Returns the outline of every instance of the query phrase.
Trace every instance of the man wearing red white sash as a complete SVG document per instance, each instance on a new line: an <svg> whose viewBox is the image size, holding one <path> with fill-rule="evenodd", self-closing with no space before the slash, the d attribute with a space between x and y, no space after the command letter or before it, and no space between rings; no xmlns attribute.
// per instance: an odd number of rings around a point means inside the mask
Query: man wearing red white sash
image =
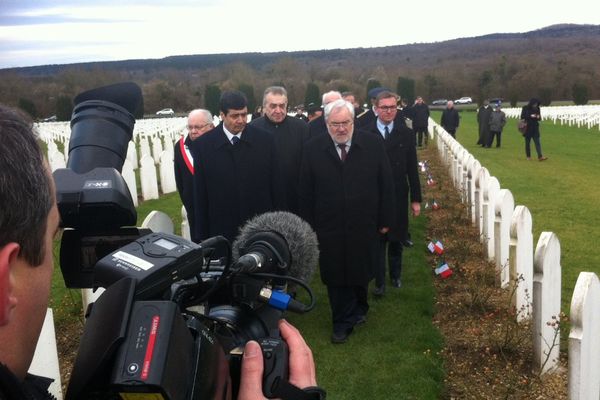
<svg viewBox="0 0 600 400"><path fill-rule="evenodd" d="M214 128L213 120L213 116L208 110L200 109L195 109L190 112L188 116L187 129L188 134L183 136L179 140L176 144L174 151L174 166L176 186L183 204L186 209L190 231L193 232L194 217L193 202L193 181L194 167L193 158L189 149L190 143L206 132Z"/></svg>

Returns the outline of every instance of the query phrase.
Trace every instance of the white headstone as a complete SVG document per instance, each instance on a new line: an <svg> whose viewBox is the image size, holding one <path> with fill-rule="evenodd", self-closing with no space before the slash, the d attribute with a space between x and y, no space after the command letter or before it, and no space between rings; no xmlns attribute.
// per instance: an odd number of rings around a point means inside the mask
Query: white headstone
<svg viewBox="0 0 600 400"><path fill-rule="evenodd" d="M161 185L162 193L165 194L175 192L177 189L175 180L174 161L174 156L172 152L167 150L162 152L160 156L160 161L159 168L161 181Z"/></svg>
<svg viewBox="0 0 600 400"><path fill-rule="evenodd" d="M84 316L87 311L89 305L92 303L96 302L100 296L104 293L105 289L100 287L94 290L92 289L81 289L82 301L83 310Z"/></svg>
<svg viewBox="0 0 600 400"><path fill-rule="evenodd" d="M513 210L510 226L509 267L509 277L511 285L517 284L517 287L511 286L511 292L515 294L511 300L512 307L516 310L522 310L517 315L517 320L520 321L524 320L530 316L532 312L531 304L533 300L532 287L533 283L533 246L532 223L531 215L527 207L520 205Z"/></svg>
<svg viewBox="0 0 600 400"><path fill-rule="evenodd" d="M142 137L140 140L140 155L139 159L141 164L141 159L145 156L153 157L150 151L150 146L146 137Z"/></svg>
<svg viewBox="0 0 600 400"><path fill-rule="evenodd" d="M510 279L509 272L509 259L510 229L512 216L514 209L514 201L512 193L506 189L500 189L496 198L495 207L494 236L494 249L497 277L500 282L502 288L508 287Z"/></svg>
<svg viewBox="0 0 600 400"><path fill-rule="evenodd" d="M481 165L478 160L474 159L469 168L468 174L467 185L467 189L469 209L471 220L473 226L477 226L478 222L478 217L476 211L476 207L478 203L476 196L476 187L475 182L481 168Z"/></svg>
<svg viewBox="0 0 600 400"><path fill-rule="evenodd" d="M127 185L133 201L135 207L139 206L138 205L138 197L136 177L135 173L130 160L126 158L123 165L122 171L122 175Z"/></svg>
<svg viewBox="0 0 600 400"><path fill-rule="evenodd" d="M483 206L482 210L483 218L483 231L482 233L484 245L484 252L488 261L493 261L495 258L494 235L495 207L496 198L500 189L499 183L496 177L492 176L487 180L487 187L484 187L483 196Z"/></svg>
<svg viewBox="0 0 600 400"><path fill-rule="evenodd" d="M172 155L173 153L174 155L174 143L173 138L169 135L164 138L164 151L170 151Z"/></svg>
<svg viewBox="0 0 600 400"><path fill-rule="evenodd" d="M187 212L184 206L182 204L181 211L182 218L181 231L181 236L187 240L191 240L191 236L189 223L188 221Z"/></svg>
<svg viewBox="0 0 600 400"><path fill-rule="evenodd" d="M533 289L533 310L534 324L533 328L534 340L534 366L543 373L556 369L559 361L560 335L561 285L561 266L560 262L561 256L560 242L555 234L551 232L542 232L536 247L534 262Z"/></svg>
<svg viewBox="0 0 600 400"><path fill-rule="evenodd" d="M130 141L128 145L127 156L126 155L127 160L129 160L134 170L139 168L137 153L136 146L134 141Z"/></svg>
<svg viewBox="0 0 600 400"><path fill-rule="evenodd" d="M153 210L149 213L142 223L142 228L147 228L155 232L160 232L165 233L174 234L174 226L172 221L170 217L166 214L160 211Z"/></svg>
<svg viewBox="0 0 600 400"><path fill-rule="evenodd" d="M49 148L48 153L48 162L50 166L52 172L53 172L57 169L65 168L66 166L65 158L63 153L55 147L52 149Z"/></svg>
<svg viewBox="0 0 600 400"><path fill-rule="evenodd" d="M154 199L158 199L159 197L157 178L156 169L153 158L149 156L143 156L140 161L140 176L141 182L142 196L144 200Z"/></svg>
<svg viewBox="0 0 600 400"><path fill-rule="evenodd" d="M32 362L28 371L31 374L55 379L47 390L59 400L63 400L61 381L54 323L52 309L48 308L40 335L36 347Z"/></svg>
<svg viewBox="0 0 600 400"><path fill-rule="evenodd" d="M575 286L571 303L570 315L571 327L569 337L568 361L569 369L569 399L576 400L600 399L600 320L600 282L596 274L589 272L581 272Z"/></svg>
<svg viewBox="0 0 600 400"><path fill-rule="evenodd" d="M157 165L159 163L160 155L161 154L163 150L162 141L159 135L156 137L152 138L152 155Z"/></svg>
<svg viewBox="0 0 600 400"><path fill-rule="evenodd" d="M483 229L483 205L484 201L483 196L484 190L487 186L490 175L486 167L481 167L475 179L475 217L477 225L479 229L480 240L483 244L484 240Z"/></svg>

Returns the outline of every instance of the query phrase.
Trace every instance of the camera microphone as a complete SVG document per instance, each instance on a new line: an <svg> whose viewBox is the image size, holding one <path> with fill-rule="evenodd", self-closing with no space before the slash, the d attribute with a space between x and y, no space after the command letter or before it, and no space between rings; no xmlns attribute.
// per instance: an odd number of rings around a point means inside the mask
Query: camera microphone
<svg viewBox="0 0 600 400"><path fill-rule="evenodd" d="M233 258L238 260L234 265L246 272L277 272L279 268L286 268L287 275L305 282L309 282L315 271L319 255L317 236L308 223L293 213L279 211L261 214L251 219L240 229L240 233L233 244ZM277 260L277 253L281 257Z"/></svg>

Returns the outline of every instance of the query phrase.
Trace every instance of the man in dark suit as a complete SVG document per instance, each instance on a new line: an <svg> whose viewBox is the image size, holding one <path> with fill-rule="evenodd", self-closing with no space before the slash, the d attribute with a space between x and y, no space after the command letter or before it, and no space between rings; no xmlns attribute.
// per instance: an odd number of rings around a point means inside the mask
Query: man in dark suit
<svg viewBox="0 0 600 400"><path fill-rule="evenodd" d="M421 193L414 133L402 123L396 106L398 97L395 93L384 91L379 93L375 101L375 109L378 118L368 126L369 131L384 139L387 154L393 175L395 191L395 220L387 234L381 234L379 258L375 266L375 287L374 294L381 296L385 291L385 278L386 244L389 266L389 273L391 281L393 287L399 288L401 284L402 256L402 243L407 240L408 224L408 198L410 193L410 205L413 215L418 216L420 212Z"/></svg>
<svg viewBox="0 0 600 400"><path fill-rule="evenodd" d="M285 188L287 209L296 214L298 213L298 188L302 150L304 142L308 139L309 131L308 124L301 119L287 115L288 98L286 89L280 86L271 86L265 90L263 98L263 107L264 115L252 121L250 125L260 128L273 134L277 151L280 161Z"/></svg>
<svg viewBox="0 0 600 400"><path fill-rule="evenodd" d="M389 90L382 87L377 87L368 91L368 95L370 104L370 107L357 116L356 119L357 126L362 129L366 126L369 126L372 122L376 120L377 116L376 111L374 106L377 95L383 91Z"/></svg>
<svg viewBox="0 0 600 400"><path fill-rule="evenodd" d="M394 201L392 175L382 139L367 132L362 132L354 129L354 106L341 99L328 104L324 109L328 135L321 135L307 142L303 154L300 182L300 215L310 223L317 233L320 250L319 262L321 279L327 287L333 322L332 343L344 343L356 325L365 322L368 309L367 294L368 283L372 274L372 266L377 255L379 234L386 233L393 219Z"/></svg>
<svg viewBox="0 0 600 400"><path fill-rule="evenodd" d="M324 114L314 119L309 122L309 137L319 136L328 132L326 127ZM323 108L328 104L334 101L342 98L341 93L337 91L330 91L323 94L322 99L322 106Z"/></svg>
<svg viewBox="0 0 600 400"><path fill-rule="evenodd" d="M477 113L477 118L479 129L479 138L477 144L482 146L482 148L486 146L490 136L490 132L489 123L490 117L493 110L489 103L489 100L485 99L482 105L478 108Z"/></svg>
<svg viewBox="0 0 600 400"><path fill-rule="evenodd" d="M423 100L421 96L418 96L412 106L404 110L403 110L405 115L412 120L412 128L417 137L418 146L421 147L423 144L423 138L426 147L428 143L428 122L430 115L430 111L428 106Z"/></svg>
<svg viewBox="0 0 600 400"><path fill-rule="evenodd" d="M194 231L195 224L193 202L193 180L194 170L193 157L190 150L191 142L195 140L208 131L214 128L212 115L208 110L200 109L195 109L190 112L188 116L187 127L188 135L179 139L174 148L174 170L176 185L179 195L187 213L187 217L190 229L190 233Z"/></svg>
<svg viewBox="0 0 600 400"><path fill-rule="evenodd" d="M447 106L442 113L441 120L441 125L452 137L456 138L456 132L460 122L460 116L458 112L454 107L454 101L448 101Z"/></svg>
<svg viewBox="0 0 600 400"><path fill-rule="evenodd" d="M216 235L222 235L232 241L237 235L239 227L250 218L258 214L270 211L285 209L285 202L278 158L273 135L253 126L247 126L248 110L246 96L238 91L225 91L221 96L219 105L222 122L217 127L203 135L192 143L192 153L194 160L194 208L196 224L192 240L197 242Z"/></svg>

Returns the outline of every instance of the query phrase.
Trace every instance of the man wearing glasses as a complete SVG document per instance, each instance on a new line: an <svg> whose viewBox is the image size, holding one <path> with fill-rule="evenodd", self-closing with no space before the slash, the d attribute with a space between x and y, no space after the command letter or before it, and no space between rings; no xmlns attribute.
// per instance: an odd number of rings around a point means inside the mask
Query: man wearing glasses
<svg viewBox="0 0 600 400"><path fill-rule="evenodd" d="M379 235L385 233L393 220L393 184L390 166L385 151L383 139L369 133L356 130L354 126L354 105L341 99L328 103L324 111L328 135L320 135L306 143L303 153L300 180L300 215L310 223L318 236L320 252L319 262L321 280L327 287L333 322L332 343L345 343L356 325L366 322L368 308L368 283L372 274L372 267L377 256Z"/></svg>
<svg viewBox="0 0 600 400"><path fill-rule="evenodd" d="M252 217L265 212L285 209L285 201L281 171L273 135L256 127L247 125L248 118L247 99L241 91L224 91L221 96L219 103L221 123L214 129L192 142L191 149L194 160L194 200L195 228L191 239L196 242L215 236L221 235L231 241L237 237L239 227Z"/></svg>
<svg viewBox="0 0 600 400"><path fill-rule="evenodd" d="M176 186L182 202L186 210L190 232L193 232L194 226L193 193L193 181L194 169L193 158L190 151L191 142L195 140L208 131L214 128L212 115L208 110L200 109L196 109L189 112L187 123L187 130L188 134L179 139L175 146L174 153L174 169Z"/></svg>
<svg viewBox="0 0 600 400"><path fill-rule="evenodd" d="M375 284L374 295L381 296L385 293L386 247L389 265L389 273L392 287L399 288L401 284L402 254L402 243L407 240L408 226L408 199L410 193L410 207L413 215L417 217L420 213L421 191L418 170L418 165L415 142L415 136L412 130L406 127L397 108L398 95L389 91L381 91L375 99L375 110L378 118L365 128L371 132L384 139L386 149L393 176L395 191L395 219L388 232L382 232L380 239L379 257L375 267Z"/></svg>

